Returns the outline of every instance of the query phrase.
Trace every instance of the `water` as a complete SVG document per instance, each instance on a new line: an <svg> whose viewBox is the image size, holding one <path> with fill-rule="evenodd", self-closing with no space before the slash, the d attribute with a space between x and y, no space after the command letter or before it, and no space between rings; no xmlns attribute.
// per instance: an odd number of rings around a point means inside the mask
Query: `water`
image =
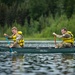
<svg viewBox="0 0 75 75"><path fill-rule="evenodd" d="M53 41L25 41L25 47L54 47L55 46L55 42ZM0 46L5 46L7 43L7 41L0 41ZM57 44L61 42L62 41L56 41ZM12 42L11 40L10 42ZM75 42L74 43L75 45Z"/></svg>
<svg viewBox="0 0 75 75"><path fill-rule="evenodd" d="M54 41L25 41L25 47L51 47L55 46L54 43ZM0 41L0 45L5 46L7 43L7 41ZM57 43L61 42L62 41L57 41ZM10 42L12 42L11 40Z"/></svg>
<svg viewBox="0 0 75 75"><path fill-rule="evenodd" d="M10 54L6 53L3 54L0 54L0 75L75 75L74 72L75 74L75 59L74 54L56 54L58 53L54 54L31 54L17 55L19 54L10 56Z"/></svg>
<svg viewBox="0 0 75 75"><path fill-rule="evenodd" d="M20 55L16 54L10 55L10 54L9 52L1 53L0 51L0 75L75 75L75 54L60 54L62 53L56 54L58 53L52 54L26 54ZM48 41L38 41L40 42L36 41L26 41L25 43L25 47L38 47L36 46L41 47L39 46L46 47L50 47L54 46L54 42ZM4 44L4 42L0 42L0 44L4 45L5 46L7 42Z"/></svg>

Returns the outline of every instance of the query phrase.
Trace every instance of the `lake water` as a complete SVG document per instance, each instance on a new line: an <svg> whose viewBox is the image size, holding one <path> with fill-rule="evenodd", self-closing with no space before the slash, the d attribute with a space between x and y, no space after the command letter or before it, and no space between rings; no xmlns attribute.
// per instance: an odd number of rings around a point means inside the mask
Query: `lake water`
<svg viewBox="0 0 75 75"><path fill-rule="evenodd" d="M16 54L10 55L10 54L9 52L1 53L0 51L0 75L75 75L75 56L74 52L72 55L71 53L69 54L56 53L54 54L22 54L20 55ZM28 41L26 45L27 46L37 46L38 43L38 46L46 46L50 46L49 42L44 43L44 45L41 44L39 45L39 42L35 44L34 43L30 44L29 43Z"/></svg>
<svg viewBox="0 0 75 75"><path fill-rule="evenodd" d="M16 54L13 56L12 54L10 57L9 53L5 53L3 54L4 53L0 54L0 75L75 75L75 59L74 54L60 54L62 53L56 54L58 53L54 54L28 54L20 55Z"/></svg>

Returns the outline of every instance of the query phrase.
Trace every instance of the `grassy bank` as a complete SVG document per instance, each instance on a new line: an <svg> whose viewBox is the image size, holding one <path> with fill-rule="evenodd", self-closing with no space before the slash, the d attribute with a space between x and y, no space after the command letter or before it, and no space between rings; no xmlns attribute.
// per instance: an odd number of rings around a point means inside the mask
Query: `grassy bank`
<svg viewBox="0 0 75 75"><path fill-rule="evenodd" d="M42 41L47 40L53 40L53 38L24 38L25 41L36 40ZM0 40L6 40L4 37L2 38L0 38Z"/></svg>
<svg viewBox="0 0 75 75"><path fill-rule="evenodd" d="M25 41L50 41L54 40L54 37L50 37L52 38L24 38ZM0 38L0 41L5 41L7 40L3 37L4 38ZM56 38L56 40L62 40L60 39Z"/></svg>

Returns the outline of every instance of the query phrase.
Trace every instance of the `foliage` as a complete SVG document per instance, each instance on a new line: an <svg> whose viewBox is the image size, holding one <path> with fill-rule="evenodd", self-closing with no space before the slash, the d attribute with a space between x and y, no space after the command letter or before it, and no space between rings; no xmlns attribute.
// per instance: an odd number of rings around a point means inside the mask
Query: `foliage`
<svg viewBox="0 0 75 75"><path fill-rule="evenodd" d="M52 32L55 32L60 33L60 29L63 27L65 27L72 31L74 33L75 33L74 28L75 20L74 22L75 16L75 0L0 0L0 26L2 33L1 32L0 36L3 36L4 31L5 32L9 34L11 34L11 28L12 26L16 26L19 30L21 29L23 31L24 35L24 37L33 37L37 38L38 36L39 38L46 37L44 38L50 37L52 36Z"/></svg>
<svg viewBox="0 0 75 75"><path fill-rule="evenodd" d="M61 34L60 30L62 30L60 29L65 27L69 30L73 32L74 36L75 36L74 32L75 34L75 29L74 31L75 27L74 25L75 23L75 15L73 15L73 16L69 21L65 15L63 15L59 18L56 18L54 21L54 19L49 17L45 18L42 18L41 22L41 26L43 26L43 24L45 24L45 28L44 26L41 30L41 32L37 30L40 30L38 29L40 24L40 20L39 22L37 21L35 21L32 19L31 18L30 27L26 27L28 26L27 20L25 20L25 24L22 26L19 24L17 24L16 20L15 23L12 25L15 26L19 29L17 30L21 30L22 31L25 38L28 38L26 37L31 38L49 38L53 37L52 33L55 32L58 34ZM9 34L11 34L11 27L9 26L8 28L8 25L5 25L4 29L1 28L2 33L0 33L0 36L3 36L3 32L4 34L5 32ZM45 23L42 22L44 22L44 21L45 19ZM50 24L52 25L49 25Z"/></svg>

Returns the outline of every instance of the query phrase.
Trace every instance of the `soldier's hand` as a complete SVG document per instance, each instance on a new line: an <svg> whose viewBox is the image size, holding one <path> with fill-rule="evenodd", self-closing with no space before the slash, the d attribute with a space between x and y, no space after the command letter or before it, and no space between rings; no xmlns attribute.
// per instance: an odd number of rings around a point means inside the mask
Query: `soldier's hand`
<svg viewBox="0 0 75 75"><path fill-rule="evenodd" d="M13 44L12 44L8 47L11 48L13 47Z"/></svg>
<svg viewBox="0 0 75 75"><path fill-rule="evenodd" d="M8 36L5 32L4 35L4 36Z"/></svg>
<svg viewBox="0 0 75 75"><path fill-rule="evenodd" d="M53 34L55 37L57 35L54 31Z"/></svg>

